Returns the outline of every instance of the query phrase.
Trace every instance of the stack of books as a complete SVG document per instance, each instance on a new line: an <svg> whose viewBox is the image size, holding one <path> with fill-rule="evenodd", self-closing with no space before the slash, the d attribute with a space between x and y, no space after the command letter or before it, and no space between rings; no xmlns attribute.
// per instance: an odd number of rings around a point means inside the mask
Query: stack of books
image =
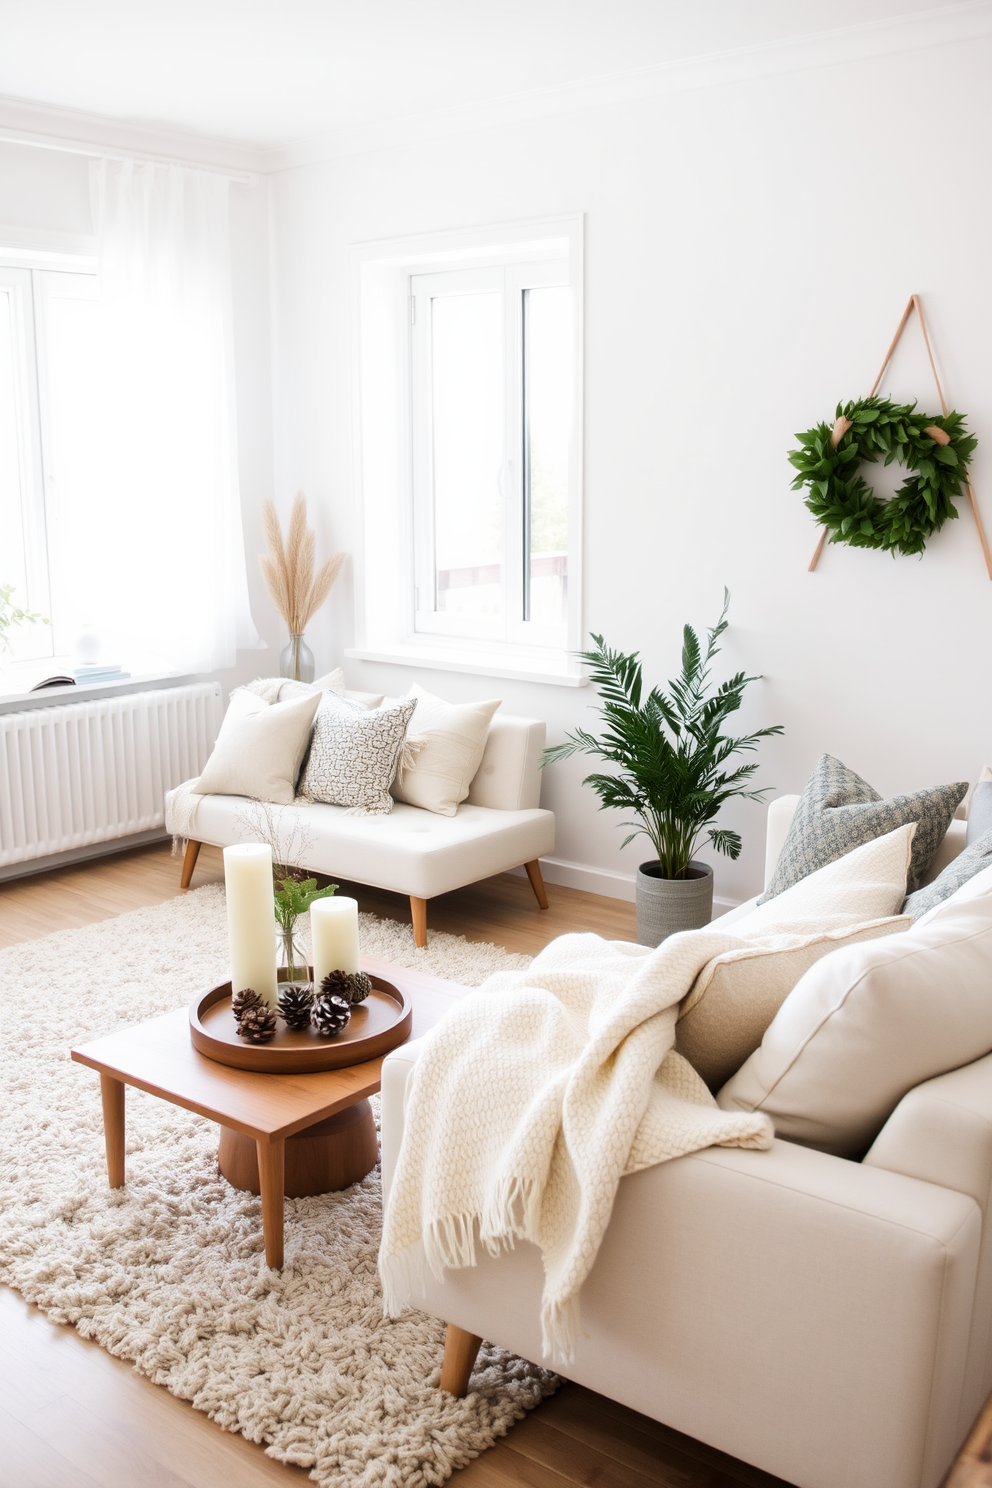
<svg viewBox="0 0 992 1488"><path fill-rule="evenodd" d="M124 680L130 677L130 672L122 670L120 664L98 663L91 663L78 666L72 671L77 686L92 683Z"/></svg>

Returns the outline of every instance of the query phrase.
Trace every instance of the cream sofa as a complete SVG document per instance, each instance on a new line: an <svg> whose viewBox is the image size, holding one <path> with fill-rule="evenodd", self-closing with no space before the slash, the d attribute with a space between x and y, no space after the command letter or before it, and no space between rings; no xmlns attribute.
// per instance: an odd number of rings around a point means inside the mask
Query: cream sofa
<svg viewBox="0 0 992 1488"><path fill-rule="evenodd" d="M585 1336L567 1373L576 1381L802 1488L936 1488L992 1387L992 1178L992 1055L916 1087L899 1103L862 1162L849 1161L778 1139L767 1152L712 1148L623 1178L603 1245L580 1298ZM410 1286L408 1302L450 1324L441 1386L464 1392L480 1336L542 1362L539 1315L543 1276L537 1249L523 1244L510 1254ZM419 1048L411 1043L386 1058L382 1084L383 1182L388 1193L402 1133L404 1088ZM772 803L768 826L768 873L774 865L797 798ZM964 845L964 823L954 823L940 855L943 863Z"/></svg>
<svg viewBox="0 0 992 1488"><path fill-rule="evenodd" d="M541 909L548 908L539 859L554 850L554 814L539 807L541 780L539 764L547 727L541 721L497 713L492 720L483 757L467 799L450 818L399 802L387 816L351 816L345 808L322 804L271 807L265 815L265 830L277 839L273 845L278 856L280 842L290 861L313 871L409 895L416 945L426 946L427 901L435 896L524 865ZM247 840L259 806L240 796L215 795L202 798L193 817L182 872L181 887L189 887L201 843L223 846ZM304 843L303 861L289 844ZM167 821L172 793L166 796Z"/></svg>

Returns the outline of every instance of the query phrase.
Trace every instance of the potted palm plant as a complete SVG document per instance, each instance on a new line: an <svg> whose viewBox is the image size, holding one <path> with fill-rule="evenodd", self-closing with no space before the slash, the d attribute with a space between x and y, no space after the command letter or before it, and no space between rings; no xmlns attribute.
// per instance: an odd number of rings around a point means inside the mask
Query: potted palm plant
<svg viewBox="0 0 992 1488"><path fill-rule="evenodd" d="M637 935L639 943L654 946L676 931L696 928L712 918L713 870L692 856L704 835L714 849L735 861L743 847L738 833L712 825L726 801L737 797L760 801L769 787L756 789L749 786L758 762L732 765L733 757L755 749L762 738L783 732L780 724L736 737L723 732L727 718L740 708L746 686L759 678L739 673L716 686L710 683L710 667L728 624L729 591L724 591L724 606L716 626L708 631L705 651L693 627L684 626L680 676L669 682L667 693L655 687L644 697L640 653L624 654L608 649L602 636L592 635L596 649L580 654L599 693L604 729L600 737L580 728L567 735L564 742L544 750L543 765L580 753L595 755L616 767L613 773L593 773L584 780L600 797L601 808L621 808L637 818L622 824L633 828L623 846L642 833L649 838L656 856L639 866L636 878Z"/></svg>

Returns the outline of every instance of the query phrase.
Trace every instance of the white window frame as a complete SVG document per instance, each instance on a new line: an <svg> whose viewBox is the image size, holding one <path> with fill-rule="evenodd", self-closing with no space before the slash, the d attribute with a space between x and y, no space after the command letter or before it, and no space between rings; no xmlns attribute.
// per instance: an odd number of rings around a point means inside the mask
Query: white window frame
<svg viewBox="0 0 992 1488"><path fill-rule="evenodd" d="M581 686L585 681L575 655L582 638L582 421L583 219L574 216L390 242L357 245L352 251L352 279L356 482L362 511L362 539L356 562L356 644L345 656ZM427 584L431 544L422 453L414 437L414 405L425 396L424 367L415 363L415 290L427 291L431 276L456 272L502 276L508 306L526 287L566 283L572 288L574 353L572 441L569 462L569 538L567 622L560 628L523 620L520 599L523 584L522 469L523 436L521 399L507 396L507 449L519 452L508 462L504 583L508 587L506 615L520 617L480 635L481 628L417 605L417 584ZM515 315L518 339L522 332L520 317ZM518 340L516 362L523 356Z"/></svg>
<svg viewBox="0 0 992 1488"><path fill-rule="evenodd" d="M28 609L46 616L51 624L24 626L11 637L14 659L30 661L57 655L58 596L53 590L51 571L51 543L59 515L58 492L49 408L46 321L52 295L89 300L98 299L97 265L83 256L0 249L0 292L10 295L16 362L14 391L20 473L24 585L17 597ZM7 581L5 572L0 572L0 581Z"/></svg>

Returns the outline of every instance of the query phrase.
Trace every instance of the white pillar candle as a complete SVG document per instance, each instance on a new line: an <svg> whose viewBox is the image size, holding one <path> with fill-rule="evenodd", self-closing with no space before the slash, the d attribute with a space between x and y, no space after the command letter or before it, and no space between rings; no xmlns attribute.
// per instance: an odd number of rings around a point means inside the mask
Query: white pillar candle
<svg viewBox="0 0 992 1488"><path fill-rule="evenodd" d="M271 848L268 844L249 843L225 847L223 851L229 936L232 994L250 987L273 1009L278 1005L275 958L275 928Z"/></svg>
<svg viewBox="0 0 992 1488"><path fill-rule="evenodd" d="M356 973L358 969L358 905L356 899L334 896L315 901L310 910L314 983L318 990L325 975L334 970Z"/></svg>

